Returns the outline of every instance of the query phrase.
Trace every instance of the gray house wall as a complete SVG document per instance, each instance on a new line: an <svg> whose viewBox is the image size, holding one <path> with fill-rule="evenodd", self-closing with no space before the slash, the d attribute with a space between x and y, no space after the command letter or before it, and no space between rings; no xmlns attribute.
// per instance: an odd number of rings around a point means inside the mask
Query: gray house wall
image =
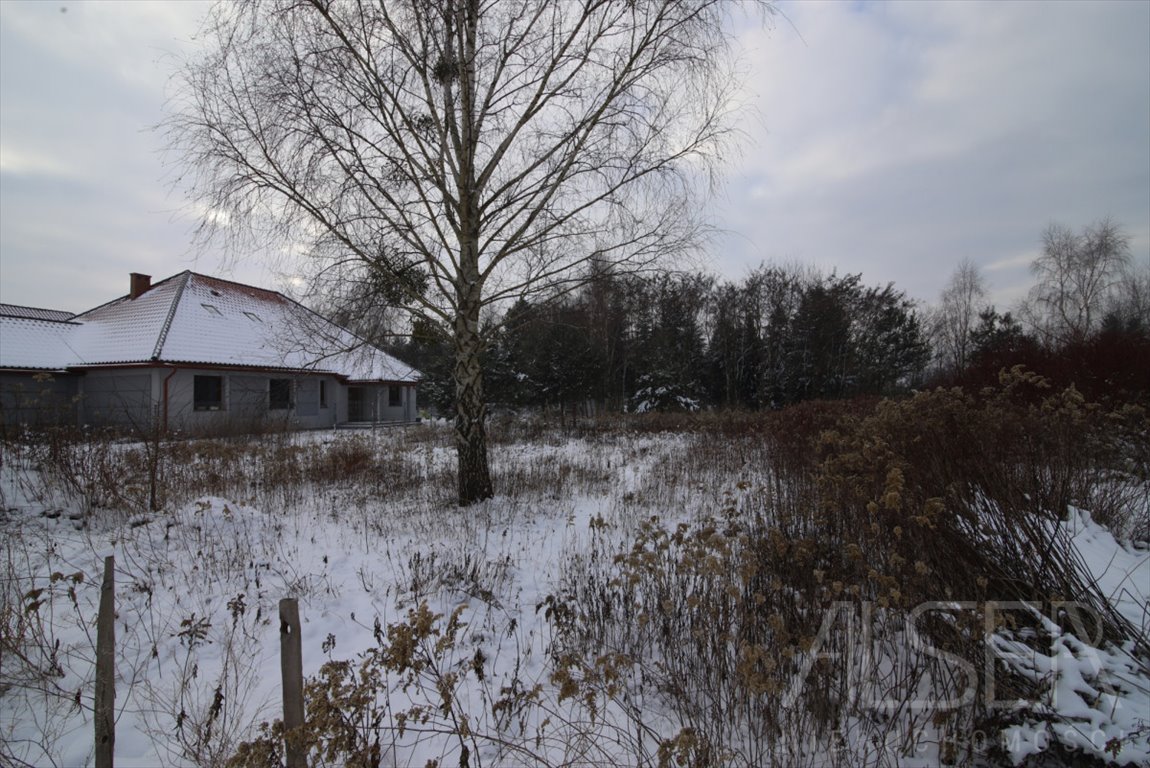
<svg viewBox="0 0 1150 768"><path fill-rule="evenodd" d="M308 376L296 378L294 387L293 400L295 424L304 429L333 427L337 423L336 392L344 387L332 377L320 377ZM325 389L325 399L321 403L321 382Z"/></svg>
<svg viewBox="0 0 1150 768"><path fill-rule="evenodd" d="M344 395L342 421L412 422L416 420L417 410L415 386L404 384L349 384ZM360 404L358 409L349 403L354 397L352 390L358 390ZM398 404L392 405L391 395L393 388L398 396Z"/></svg>
<svg viewBox="0 0 1150 768"><path fill-rule="evenodd" d="M67 374L4 372L0 374L0 431L7 433L25 427L76 424L78 377Z"/></svg>
<svg viewBox="0 0 1150 768"><path fill-rule="evenodd" d="M418 414L416 398L417 394L417 390L414 386L400 385L401 405L395 410L396 418L392 420L409 421L415 422Z"/></svg>
<svg viewBox="0 0 1150 768"><path fill-rule="evenodd" d="M153 371L111 371L88 371L79 381L78 415L80 423L137 430L150 428L156 415L156 401L153 391Z"/></svg>
<svg viewBox="0 0 1150 768"><path fill-rule="evenodd" d="M131 431L146 430L165 423L169 429L194 434L212 434L269 430L329 428L349 420L349 392L353 387L362 394L357 419L387 422L415 422L417 413L416 392L414 385L361 384L348 386L331 375L301 375L228 371L209 368L160 367L90 370L76 374L0 373L0 429L7 430L23 425L72 424L115 427ZM222 405L217 409L195 409L195 376L219 377L222 383ZM272 379L290 380L290 407L271 409L270 391ZM391 405L391 387L398 390L399 404Z"/></svg>
<svg viewBox="0 0 1150 768"><path fill-rule="evenodd" d="M258 431L271 428L304 429L333 427L337 422L336 392L342 388L337 380L330 376L227 372L217 370L180 368L168 382L168 422L170 428L199 433L226 431ZM220 410L195 410L195 376L221 377L223 386L223 402ZM281 379L290 381L290 408L271 409L270 391L272 379ZM326 402L320 402L321 386L325 390Z"/></svg>

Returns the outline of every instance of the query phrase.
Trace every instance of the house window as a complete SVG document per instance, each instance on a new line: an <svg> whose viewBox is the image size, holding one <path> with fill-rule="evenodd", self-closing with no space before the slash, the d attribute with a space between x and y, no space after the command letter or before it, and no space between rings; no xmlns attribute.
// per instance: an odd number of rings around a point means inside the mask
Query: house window
<svg viewBox="0 0 1150 768"><path fill-rule="evenodd" d="M291 398L292 389L290 379L269 379L269 410L285 410L290 409L292 405Z"/></svg>
<svg viewBox="0 0 1150 768"><path fill-rule="evenodd" d="M399 407L401 404L401 388L397 385L389 385L389 407Z"/></svg>
<svg viewBox="0 0 1150 768"><path fill-rule="evenodd" d="M200 305L211 314L217 316L222 316L222 314L218 308L214 305L203 303Z"/></svg>
<svg viewBox="0 0 1150 768"><path fill-rule="evenodd" d="M195 375L194 380L194 411L215 411L223 409L223 376Z"/></svg>
<svg viewBox="0 0 1150 768"><path fill-rule="evenodd" d="M321 408L327 408L328 406L326 380L319 380L319 404Z"/></svg>

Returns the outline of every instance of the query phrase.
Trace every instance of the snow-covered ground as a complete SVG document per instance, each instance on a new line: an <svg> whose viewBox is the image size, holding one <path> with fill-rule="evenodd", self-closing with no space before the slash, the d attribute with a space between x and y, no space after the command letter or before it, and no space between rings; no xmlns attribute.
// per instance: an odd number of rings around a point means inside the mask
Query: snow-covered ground
<svg viewBox="0 0 1150 768"><path fill-rule="evenodd" d="M254 724L280 716L278 600L289 596L299 599L305 676L313 676L327 658L350 658L374 644L374 625L398 622L424 600L433 612L446 615L463 606L467 644L482 648L490 660L489 681L517 676L519 685L547 684L545 629L536 609L560 578L566 552L579 547L593 517L616 515L618 499L642 487L645 467L679 444L674 440L635 439L610 445L573 442L497 448L494 466L504 485L525 490L461 511L440 488L400 496L385 488L331 487L308 498L276 499L276 493L253 488L250 498L203 497L158 514L98 509L84 525L63 497L40 498L37 473L9 456L3 467L3 521L9 598L24 602L10 607L32 620L29 636L51 652L38 662L52 674L2 691L0 722L8 752L30 765L90 765L93 750L91 717L96 612L104 556L116 556L117 637L116 763L121 766L222 762L241 739L252 737ZM453 745L422 739L392 756L397 765L423 765ZM422 447L419 458L429 476L451 470L454 453L433 441ZM388 441L408 438L401 431L369 434L311 433L298 437L305 442ZM225 698L208 743L198 745L195 731L206 723L218 688ZM560 466L587 477L565 481L550 472Z"/></svg>
<svg viewBox="0 0 1150 768"><path fill-rule="evenodd" d="M1016 762L1040 753L1056 742L1084 755L1100 759L1113 758L1124 764L1150 765L1150 682L1145 658L1146 648L1136 649L1132 639L1120 648L1101 648L1088 616L1070 620L1072 631L1067 631L1050 617L1033 612L1051 639L1048 652L1036 652L1031 644L1020 642L1008 631L999 631L990 641L1000 659L1045 688L1045 697L1024 708L1040 715L1056 712L1059 722L1034 721L1007 728L1003 738ZM1150 636L1150 553L1144 543L1139 549L1119 544L1107 530L1093 522L1088 512L1075 509L1060 531L1068 538L1083 568L1113 609L1141 635L1143 645Z"/></svg>
<svg viewBox="0 0 1150 768"><path fill-rule="evenodd" d="M442 426L366 434L312 433L293 438L303 450L334 450L344 441L359 441L384 458L402 451L415 484L314 483L297 493L257 479L233 494L199 496L156 513L100 507L84 521L77 501L44 482L28 456L9 450L0 465L5 629L0 696L0 754L18 765L82 766L92 764L95 625L103 558L116 556L116 765L224 765L240 743L258 736L257 724L281 717L278 601L289 596L300 601L304 675L313 678L328 660L362 660L392 625L410 621L424 601L442 628L457 610L462 626L435 650L446 668L382 685L387 727L413 706L426 705L426 721L388 732L380 758L383 765L461 764L458 714L463 713L477 749L467 756L470 765L638 763L654 759L658 739L673 737L682 725L653 698L615 696L596 712L564 695L554 662L547 596L558 593L572 568L584 567L589 549L609 545L625 552L638 523L654 513L673 522L716 512L723 493L754 477L732 475L707 486L690 477L691 438L681 435L624 435L551 439L492 446L493 465L502 496L464 510L452 504L449 481L454 457ZM1129 764L1150 764L1150 678L1133 645L1102 650L1072 635L1060 634L1047 657L1003 634L993 642L1006 661L1048 683L1047 706L1065 717L1061 732L1053 733L1046 720L1013 725L1002 735L1013 758L1020 761L1056 740L1103 759ZM1117 541L1082 512L1068 520L1076 547L1103 592L1132 625L1150 633L1150 552ZM874 751L874 764L938 765L941 753L933 747L910 758ZM446 706L439 683L454 671L459 682ZM642 703L628 712L611 708L623 700ZM1118 755L1106 752L1116 738L1124 741ZM829 754L826 763L846 764Z"/></svg>

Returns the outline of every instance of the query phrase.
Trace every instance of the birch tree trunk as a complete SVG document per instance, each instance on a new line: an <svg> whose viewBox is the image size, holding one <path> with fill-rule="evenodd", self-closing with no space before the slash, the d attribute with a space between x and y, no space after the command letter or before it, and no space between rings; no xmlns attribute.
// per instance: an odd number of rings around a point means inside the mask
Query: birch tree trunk
<svg viewBox="0 0 1150 768"><path fill-rule="evenodd" d="M454 326L455 356L454 378L456 395L455 434L458 472L458 501L460 505L467 505L492 497L493 489L488 463L485 426L486 410L482 362L483 340L479 332L479 317L481 305L480 291L477 282L468 284L465 278L465 284L459 287L459 307Z"/></svg>

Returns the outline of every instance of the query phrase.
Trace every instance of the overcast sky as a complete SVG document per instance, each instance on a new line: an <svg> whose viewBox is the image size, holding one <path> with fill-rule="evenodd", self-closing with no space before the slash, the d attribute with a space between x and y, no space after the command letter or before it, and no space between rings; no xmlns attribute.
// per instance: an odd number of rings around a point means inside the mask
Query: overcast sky
<svg viewBox="0 0 1150 768"><path fill-rule="evenodd" d="M1150 1L1113 2L783 2L771 29L748 27L740 37L751 112L742 127L747 138L715 206L715 220L727 233L716 241L710 269L735 280L762 262L809 263L841 273L861 272L869 285L892 282L915 298L932 302L962 258L982 268L999 308L1008 308L1029 286L1028 264L1038 253L1042 228L1055 221L1076 229L1109 215L1131 236L1134 258L1150 263ZM162 278L188 268L279 289L281 277L269 266L190 248L194 215L170 183L179 169L165 166L161 136L149 128L162 120L175 66L189 51L205 6L196 2L20 2L0 1L0 302L82 311L125 293L132 270Z"/></svg>

